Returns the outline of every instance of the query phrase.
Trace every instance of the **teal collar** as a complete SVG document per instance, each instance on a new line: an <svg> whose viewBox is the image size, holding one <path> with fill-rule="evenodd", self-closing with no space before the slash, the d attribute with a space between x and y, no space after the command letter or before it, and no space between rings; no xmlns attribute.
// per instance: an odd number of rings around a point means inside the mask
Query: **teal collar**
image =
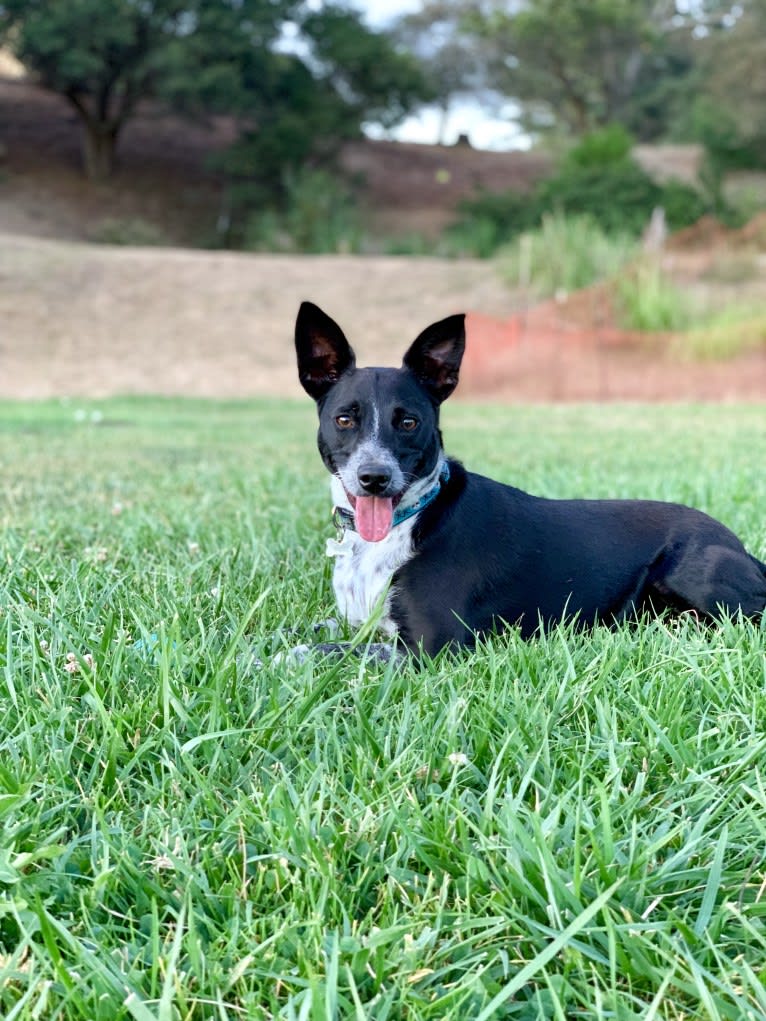
<svg viewBox="0 0 766 1021"><path fill-rule="evenodd" d="M434 501L439 494L443 485L447 483L450 477L449 463L445 460L436 484L413 505L403 508L396 507L393 517L392 527L399 525L422 510ZM336 506L333 510L333 522L341 532L347 530L355 531L354 513L350 509Z"/></svg>

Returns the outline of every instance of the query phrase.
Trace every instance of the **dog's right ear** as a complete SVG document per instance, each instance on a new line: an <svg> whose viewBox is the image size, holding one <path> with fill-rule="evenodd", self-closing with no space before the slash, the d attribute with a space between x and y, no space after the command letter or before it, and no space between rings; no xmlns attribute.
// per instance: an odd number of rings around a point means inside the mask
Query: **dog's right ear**
<svg viewBox="0 0 766 1021"><path fill-rule="evenodd" d="M322 399L340 376L355 366L354 353L337 323L312 302L303 302L300 307L295 325L295 342L300 382L308 394L316 401Z"/></svg>

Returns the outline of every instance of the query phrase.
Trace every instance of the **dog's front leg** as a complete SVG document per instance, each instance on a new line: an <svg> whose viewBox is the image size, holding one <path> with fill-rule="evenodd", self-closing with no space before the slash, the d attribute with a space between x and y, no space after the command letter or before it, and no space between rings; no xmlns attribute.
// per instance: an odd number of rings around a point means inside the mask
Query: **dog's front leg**
<svg viewBox="0 0 766 1021"><path fill-rule="evenodd" d="M406 654L404 647L395 643L381 643L355 644L351 642L325 642L314 644L302 644L294 647L284 652L277 653L273 658L272 662L276 664L290 662L297 664L302 664L315 655L334 657L351 655L378 663L398 662L404 659Z"/></svg>

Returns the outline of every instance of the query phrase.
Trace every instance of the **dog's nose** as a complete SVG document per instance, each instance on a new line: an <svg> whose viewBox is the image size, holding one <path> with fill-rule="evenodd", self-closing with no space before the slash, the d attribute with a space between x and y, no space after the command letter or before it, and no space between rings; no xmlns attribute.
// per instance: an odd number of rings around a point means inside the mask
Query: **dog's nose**
<svg viewBox="0 0 766 1021"><path fill-rule="evenodd" d="M357 474L358 481L363 490L370 495L378 495L382 493L391 482L392 474L391 469L382 464L371 462L360 465Z"/></svg>

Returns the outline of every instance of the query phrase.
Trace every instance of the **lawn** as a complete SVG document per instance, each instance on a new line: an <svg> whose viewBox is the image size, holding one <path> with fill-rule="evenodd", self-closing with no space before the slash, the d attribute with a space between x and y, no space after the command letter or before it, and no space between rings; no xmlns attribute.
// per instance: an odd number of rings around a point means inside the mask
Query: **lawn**
<svg viewBox="0 0 766 1021"><path fill-rule="evenodd" d="M580 635L563 628L525 644L512 631L463 656L442 656L424 668L368 665L361 659L273 663L270 655L308 636L311 624L333 613L324 541L330 532L327 479L314 448L315 420L310 403L120 400L101 403L0 404L0 461L3 477L0 601L0 1013L10 1019L381 1019L765 1018L766 1006L766 626L734 621L706 631L690 620L661 620ZM476 470L549 496L641 496L690 502L726 521L760 557L766 557L766 415L763 407L582 406L520 408L453 404L443 412L446 447Z"/></svg>

